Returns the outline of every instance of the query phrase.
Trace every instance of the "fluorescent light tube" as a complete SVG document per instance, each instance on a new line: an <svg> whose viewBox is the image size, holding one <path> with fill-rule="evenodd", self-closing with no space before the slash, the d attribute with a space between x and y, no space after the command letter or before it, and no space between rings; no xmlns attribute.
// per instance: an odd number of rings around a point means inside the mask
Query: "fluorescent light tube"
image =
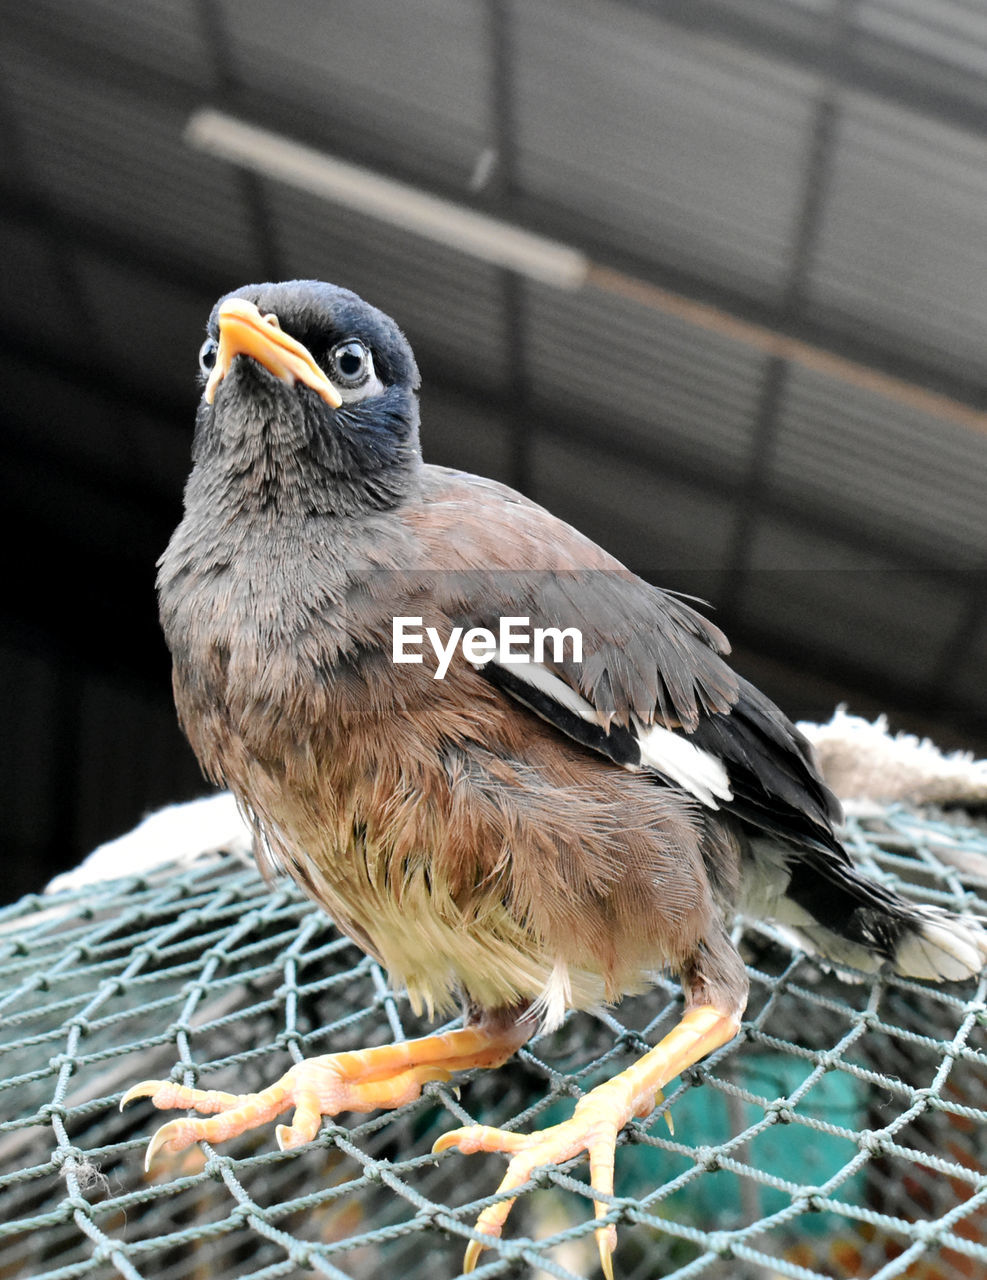
<svg viewBox="0 0 987 1280"><path fill-rule="evenodd" d="M819 372L896 403L983 432L987 431L987 414L978 407L905 380L777 330L599 264L575 248L373 172L211 108L203 108L191 114L184 133L188 143L199 150L520 275L568 291L588 286L680 319L698 329L716 333L758 351Z"/></svg>
<svg viewBox="0 0 987 1280"><path fill-rule="evenodd" d="M576 290L585 283L590 263L584 254L569 246L435 196L252 125L217 110L206 108L194 112L186 126L185 139L195 148L439 243L494 265L559 288Z"/></svg>

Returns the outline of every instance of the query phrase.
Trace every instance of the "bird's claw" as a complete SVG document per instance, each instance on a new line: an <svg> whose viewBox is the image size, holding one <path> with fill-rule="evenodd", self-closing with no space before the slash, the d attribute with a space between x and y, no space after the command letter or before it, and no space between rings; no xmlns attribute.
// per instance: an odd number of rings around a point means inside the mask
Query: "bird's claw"
<svg viewBox="0 0 987 1280"><path fill-rule="evenodd" d="M161 1109L184 1107L207 1113L213 1113L227 1110L243 1101L242 1096L215 1090L200 1090L165 1080L146 1080L133 1085L122 1097L118 1106L121 1111L138 1098L149 1097L154 1105Z"/></svg>
<svg viewBox="0 0 987 1280"><path fill-rule="evenodd" d="M363 1112L400 1106L420 1096L422 1086L429 1081L449 1079L450 1071L439 1062L407 1066L403 1052L389 1056L390 1045L376 1049L308 1059L290 1068L279 1080L259 1093L238 1095L217 1090L202 1090L163 1080L142 1081L129 1089L121 1100L121 1109L136 1098L147 1097L160 1109L187 1108L199 1112L203 1118L188 1117L167 1122L151 1139L146 1156L146 1169L159 1152L178 1152L200 1140L219 1143L271 1120L294 1105L293 1123L277 1125L276 1137L281 1150L291 1150L315 1140L323 1118L347 1110Z"/></svg>
<svg viewBox="0 0 987 1280"><path fill-rule="evenodd" d="M130 1087L120 1099L119 1110L123 1111L128 1104L140 1097L152 1097L164 1082L157 1080L145 1080Z"/></svg>
<svg viewBox="0 0 987 1280"><path fill-rule="evenodd" d="M152 1164L157 1154L163 1151L174 1154L181 1152L194 1144L199 1136L194 1129L195 1121L181 1118L177 1118L166 1123L158 1128L149 1140L145 1154L144 1167L146 1172L150 1172Z"/></svg>
<svg viewBox="0 0 987 1280"><path fill-rule="evenodd" d="M587 1094L571 1119L533 1134L523 1134L482 1126L471 1126L449 1132L438 1139L433 1148L435 1154L455 1147L465 1154L480 1151L499 1151L512 1155L507 1171L498 1189L498 1194L513 1191L529 1180L535 1171L544 1166L557 1166L586 1151L589 1155L591 1188L596 1195L594 1206L596 1220L604 1218L611 1208L616 1140L622 1124L621 1117L608 1115L597 1105L588 1106L580 1113L582 1103L591 1101ZM498 1239L516 1198L510 1196L483 1209L476 1222L477 1233ZM616 1246L616 1227L611 1223L601 1223L595 1231L602 1269L607 1280L613 1280L612 1254ZM465 1273L472 1272L486 1244L474 1238L467 1247L463 1267Z"/></svg>
<svg viewBox="0 0 987 1280"><path fill-rule="evenodd" d="M239 1095L217 1090L202 1090L164 1080L145 1080L131 1087L121 1098L120 1110L136 1099L146 1097L159 1109L186 1108L200 1112L205 1118L183 1117L168 1121L157 1130L149 1141L145 1156L145 1170L149 1171L156 1156L162 1152L175 1154L184 1150L199 1140L220 1141L257 1126L291 1105L293 1094L284 1078L260 1094Z"/></svg>
<svg viewBox="0 0 987 1280"><path fill-rule="evenodd" d="M609 1105L605 1089L600 1093L593 1092L581 1099L571 1119L541 1131L526 1134L478 1125L465 1127L445 1134L432 1147L436 1155L454 1147L465 1154L481 1151L500 1151L512 1157L497 1193L513 1190L525 1182L541 1167L561 1164L585 1151L589 1154L591 1190L612 1198L616 1141L627 1117L621 1107ZM515 1200L513 1196L488 1207L477 1219L476 1232L498 1239ZM617 1242L616 1225L605 1222L594 1230L605 1280L613 1280L612 1256ZM472 1272L486 1244L474 1238L467 1247L463 1272ZM659 1089L647 1095L637 1110L638 1116L646 1116L665 1099L663 1092ZM604 1200L594 1199L596 1219L605 1217L611 1206ZM672 1117L666 1112L664 1118L672 1132Z"/></svg>

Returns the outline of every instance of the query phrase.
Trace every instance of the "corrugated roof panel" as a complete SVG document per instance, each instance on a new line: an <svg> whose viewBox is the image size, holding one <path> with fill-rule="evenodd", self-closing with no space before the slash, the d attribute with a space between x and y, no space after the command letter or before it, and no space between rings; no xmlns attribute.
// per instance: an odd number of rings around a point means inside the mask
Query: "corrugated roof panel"
<svg viewBox="0 0 987 1280"><path fill-rule="evenodd" d="M755 10L760 21L770 28L783 26L787 29L804 22L809 16L831 16L841 0L768 0L768 4L761 0L718 0L718 7L737 10L748 14ZM814 27L810 29L820 34L818 27Z"/></svg>
<svg viewBox="0 0 987 1280"><path fill-rule="evenodd" d="M857 573L891 572L902 567L888 554L881 554L858 546L836 531L828 536L783 518L760 514L751 548L750 572L753 578L763 573L769 578L772 573L800 572Z"/></svg>
<svg viewBox="0 0 987 1280"><path fill-rule="evenodd" d="M509 480L512 448L511 426L502 415L486 410L473 397L455 395L442 388L432 386L426 378L421 391L421 438L423 454L426 462L447 466L504 481Z"/></svg>
<svg viewBox="0 0 987 1280"><path fill-rule="evenodd" d="M18 392L5 407L4 434L25 455L41 455L47 467L53 464L77 476L98 477L101 487L131 487L136 501L149 495L171 500L181 493L190 465L194 397L190 408L185 439L172 423L127 405L124 409L109 389L106 395L58 372L8 358L5 368ZM97 505L99 499L90 490L90 521L98 524Z"/></svg>
<svg viewBox="0 0 987 1280"><path fill-rule="evenodd" d="M785 494L832 513L834 520L847 513L891 538L906 539L914 548L923 548L931 561L982 563L987 555L987 508L983 497L987 476L987 434L891 402L877 394L850 387L823 374L792 367L782 404L771 470L771 485Z"/></svg>
<svg viewBox="0 0 987 1280"><path fill-rule="evenodd" d="M212 56L206 45L201 20L201 5L195 0L94 0L32 0L29 18L64 28L75 40L101 50L115 53L153 69L160 68L165 62L168 75L186 79L192 84L211 85L213 76Z"/></svg>
<svg viewBox="0 0 987 1280"><path fill-rule="evenodd" d="M197 783L197 766L178 729L173 708L166 697L154 698L121 682L90 674L81 684L78 729L79 768L74 799L81 848L92 849L107 832L125 832L133 821L132 796L153 797L152 803L208 791L206 782Z"/></svg>
<svg viewBox="0 0 987 1280"><path fill-rule="evenodd" d="M984 138L960 125L985 119L987 10L982 0L762 0L423 0L419 3L299 0L41 0L9 9L0 69L14 127L0 156L1 182L16 205L0 298L18 357L7 360L13 394L5 462L10 498L76 558L146 575L186 467L197 348L210 298L169 286L169 264L238 285L263 273L325 276L356 288L405 326L422 364L425 456L490 475L515 475L515 445L531 446L535 495L651 578L737 605L714 581L746 546L735 545L766 357L595 286L575 296L523 283L528 406L510 402L512 325L504 276L460 255L192 153L180 141L186 110L210 99L211 76L226 71L217 106L427 188L469 193L478 158L514 128L520 154L493 158L492 197L506 168L520 209L546 232L591 247L595 257L696 298L731 297L741 318L765 317L784 295L806 196L818 198L821 219L808 290L810 314L785 313L800 338L823 326L843 353L862 337L863 358L983 402L987 186ZM935 661L954 661L967 700L984 700L985 637L962 658L985 581L954 575L917 587L884 571L893 563L985 564L984 439L936 416L797 368L780 400L775 458L764 503L755 510L754 562L800 572L750 577L750 616L729 629L753 645L769 624L790 629L763 646L796 673L839 659L852 685L924 693ZM509 118L494 120L495 22L503 17L505 86L514 93ZM80 288L94 368L87 377L75 345ZM832 106L832 150L806 172ZM189 395L189 420L161 418ZM79 221L82 248L55 237ZM964 722L962 701L935 718ZM25 225L36 198L41 216L36 232ZM147 413L129 407L146 387ZM259 244L268 212L273 244Z"/></svg>
<svg viewBox="0 0 987 1280"><path fill-rule="evenodd" d="M947 368L963 369L968 362L982 363L987 311L987 139L853 93L843 103L830 184L807 291L809 312L831 324L853 323L868 336Z"/></svg>
<svg viewBox="0 0 987 1280"><path fill-rule="evenodd" d="M358 141L370 135L383 152L392 152L398 170L411 168L466 188L480 153L490 140L490 69L486 37L486 9L480 0L418 0L413 4L368 5L360 0L293 0L287 22L285 6L265 0L222 0L236 69L246 85L321 113L330 131L353 122L354 137L340 136L340 151L349 157Z"/></svg>
<svg viewBox="0 0 987 1280"><path fill-rule="evenodd" d="M987 616L983 616L970 644L955 666L948 693L965 701L970 707L979 709L987 729L987 680L984 675L987 670ZM970 583L976 599L987 600L987 579L982 575Z"/></svg>
<svg viewBox="0 0 987 1280"><path fill-rule="evenodd" d="M4 823L7 842L22 841L32 852L42 850L46 842L59 840L57 807L51 804L50 779L54 772L54 756L65 745L58 740L56 725L60 726L60 712L64 704L64 688L44 651L34 654L2 644L0 648L0 697L4 710L4 773L7 783L4 788ZM5 871L5 879L10 875L9 866ZM10 785L15 775L17 784Z"/></svg>
<svg viewBox="0 0 987 1280"><path fill-rule="evenodd" d="M735 477L747 467L755 408L763 376L763 357L740 344L705 332L653 308L595 290L572 295L530 285L527 339L530 371L535 399L564 415L569 405L579 417L599 416L602 448L616 432L652 450L657 463L666 449Z"/></svg>
<svg viewBox="0 0 987 1280"><path fill-rule="evenodd" d="M780 521L764 520L758 528L753 547L754 563L762 567L746 576L743 615L756 630L798 647L803 653L814 654L813 664L825 673L826 654L843 664L865 670L871 668L889 680L920 684L936 674L965 607L966 596L954 577L933 577L896 568L835 539L823 539Z"/></svg>
<svg viewBox="0 0 987 1280"><path fill-rule="evenodd" d="M983 82L987 58L987 13L981 0L861 0L855 11L855 25L894 47L900 45L930 61L935 60L973 73Z"/></svg>
<svg viewBox="0 0 987 1280"><path fill-rule="evenodd" d="M105 365L125 367L131 380L139 380L151 396L156 391L173 399L178 390L187 397L189 408L188 428L191 433L193 409L200 395L198 352L205 335L209 313L215 299L204 294L197 295L172 281L138 279L130 268L107 257L79 253L76 260L78 280L88 296L90 313L94 316L94 331L90 336ZM230 279L230 289L247 281Z"/></svg>
<svg viewBox="0 0 987 1280"><path fill-rule="evenodd" d="M86 575L108 562L123 579L138 572L145 574L149 598L153 590L153 567L163 548L161 507L148 502L146 492L121 486L95 496L90 477L67 466L55 469L42 454L7 455L4 460L5 509L20 513L30 511L30 523L24 527L40 531L45 540L56 535L63 543L56 560L42 561L34 552L24 557L41 581L41 589L60 601L65 581L71 578L76 599L84 589ZM89 620L65 614L62 630L85 626Z"/></svg>
<svg viewBox="0 0 987 1280"><path fill-rule="evenodd" d="M685 32L642 12L599 0L565 5L533 0L514 7L520 184L527 192L573 211L597 239L617 238L623 250L671 261L690 271L770 297L783 290L799 211L814 94L813 78L695 32Z"/></svg>
<svg viewBox="0 0 987 1280"><path fill-rule="evenodd" d="M3 269L0 273L0 306L3 314L15 322L21 336L52 344L57 348L60 343L77 335L77 319L70 308L54 247L45 232L22 224L3 221L0 225L0 243L3 247Z"/></svg>
<svg viewBox="0 0 987 1280"><path fill-rule="evenodd" d="M273 183L268 185L279 266L285 277L322 278L352 289L394 318L415 346L425 378L429 375L425 355L448 366L451 361L466 366L470 380L482 386L500 385L505 377L505 343L501 272L472 258L305 194Z"/></svg>
<svg viewBox="0 0 987 1280"><path fill-rule="evenodd" d="M12 98L32 172L55 205L142 240L152 239L193 260L238 264L255 252L240 186L232 167L191 150L183 141L184 113L124 90L77 69L38 60L10 45L0 52L0 65Z"/></svg>
<svg viewBox="0 0 987 1280"><path fill-rule="evenodd" d="M668 477L613 458L604 448L596 450L538 431L536 423L531 442L531 491L537 500L660 586L666 576L689 570L706 571L722 568L726 560L733 512L715 497L697 487L671 481Z"/></svg>

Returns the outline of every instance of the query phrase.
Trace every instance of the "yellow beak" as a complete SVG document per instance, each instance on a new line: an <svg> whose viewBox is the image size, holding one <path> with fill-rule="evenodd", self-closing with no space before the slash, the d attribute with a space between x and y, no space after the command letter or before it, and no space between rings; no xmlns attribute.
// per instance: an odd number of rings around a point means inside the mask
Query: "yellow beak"
<svg viewBox="0 0 987 1280"><path fill-rule="evenodd" d="M206 400L212 404L218 385L228 372L234 358L238 355L249 355L278 378L290 385L300 382L312 389L332 408L339 408L342 402L338 392L304 346L281 329L275 315L262 316L255 304L241 298L230 298L220 306L218 317L220 337L216 363L208 379L205 390Z"/></svg>

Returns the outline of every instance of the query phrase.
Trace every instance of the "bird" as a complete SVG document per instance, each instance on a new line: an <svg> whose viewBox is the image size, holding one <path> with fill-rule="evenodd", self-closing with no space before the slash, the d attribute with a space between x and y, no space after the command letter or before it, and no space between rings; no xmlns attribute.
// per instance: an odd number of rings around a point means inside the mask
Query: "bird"
<svg viewBox="0 0 987 1280"><path fill-rule="evenodd" d="M261 1093L241 1095L158 1080L139 1082L123 1096L198 1113L170 1119L151 1138L146 1158L228 1138L295 1110L275 1131L282 1150L314 1141L325 1116L400 1106L419 1096L423 1085L471 1068L501 1066L536 1033L558 1027L569 1011L597 1008L648 988L662 971L678 973L685 1002L677 1025L632 1065L582 1095L571 1118L529 1134L468 1125L440 1137L434 1150L499 1151L510 1157L497 1200L479 1214L464 1269L501 1235L517 1190L537 1168L588 1155L600 1265L610 1278L616 1235L609 1213L618 1135L631 1118L650 1115L668 1082L739 1034L748 994L748 974L729 933L738 912L779 921L806 950L852 970L950 982L977 974L987 961L987 934L976 920L908 900L858 871L839 838L840 806L821 778L808 741L772 702L728 664L729 642L693 600L649 584L573 527L502 483L423 461L419 437L419 371L410 345L394 320L349 290L317 280L245 285L215 303L200 354L201 388L182 518L157 566L160 618L172 658L177 715L207 778L231 790L251 827L261 869L290 876L430 1016L462 1008L462 1026L413 1040L302 1060Z"/></svg>

